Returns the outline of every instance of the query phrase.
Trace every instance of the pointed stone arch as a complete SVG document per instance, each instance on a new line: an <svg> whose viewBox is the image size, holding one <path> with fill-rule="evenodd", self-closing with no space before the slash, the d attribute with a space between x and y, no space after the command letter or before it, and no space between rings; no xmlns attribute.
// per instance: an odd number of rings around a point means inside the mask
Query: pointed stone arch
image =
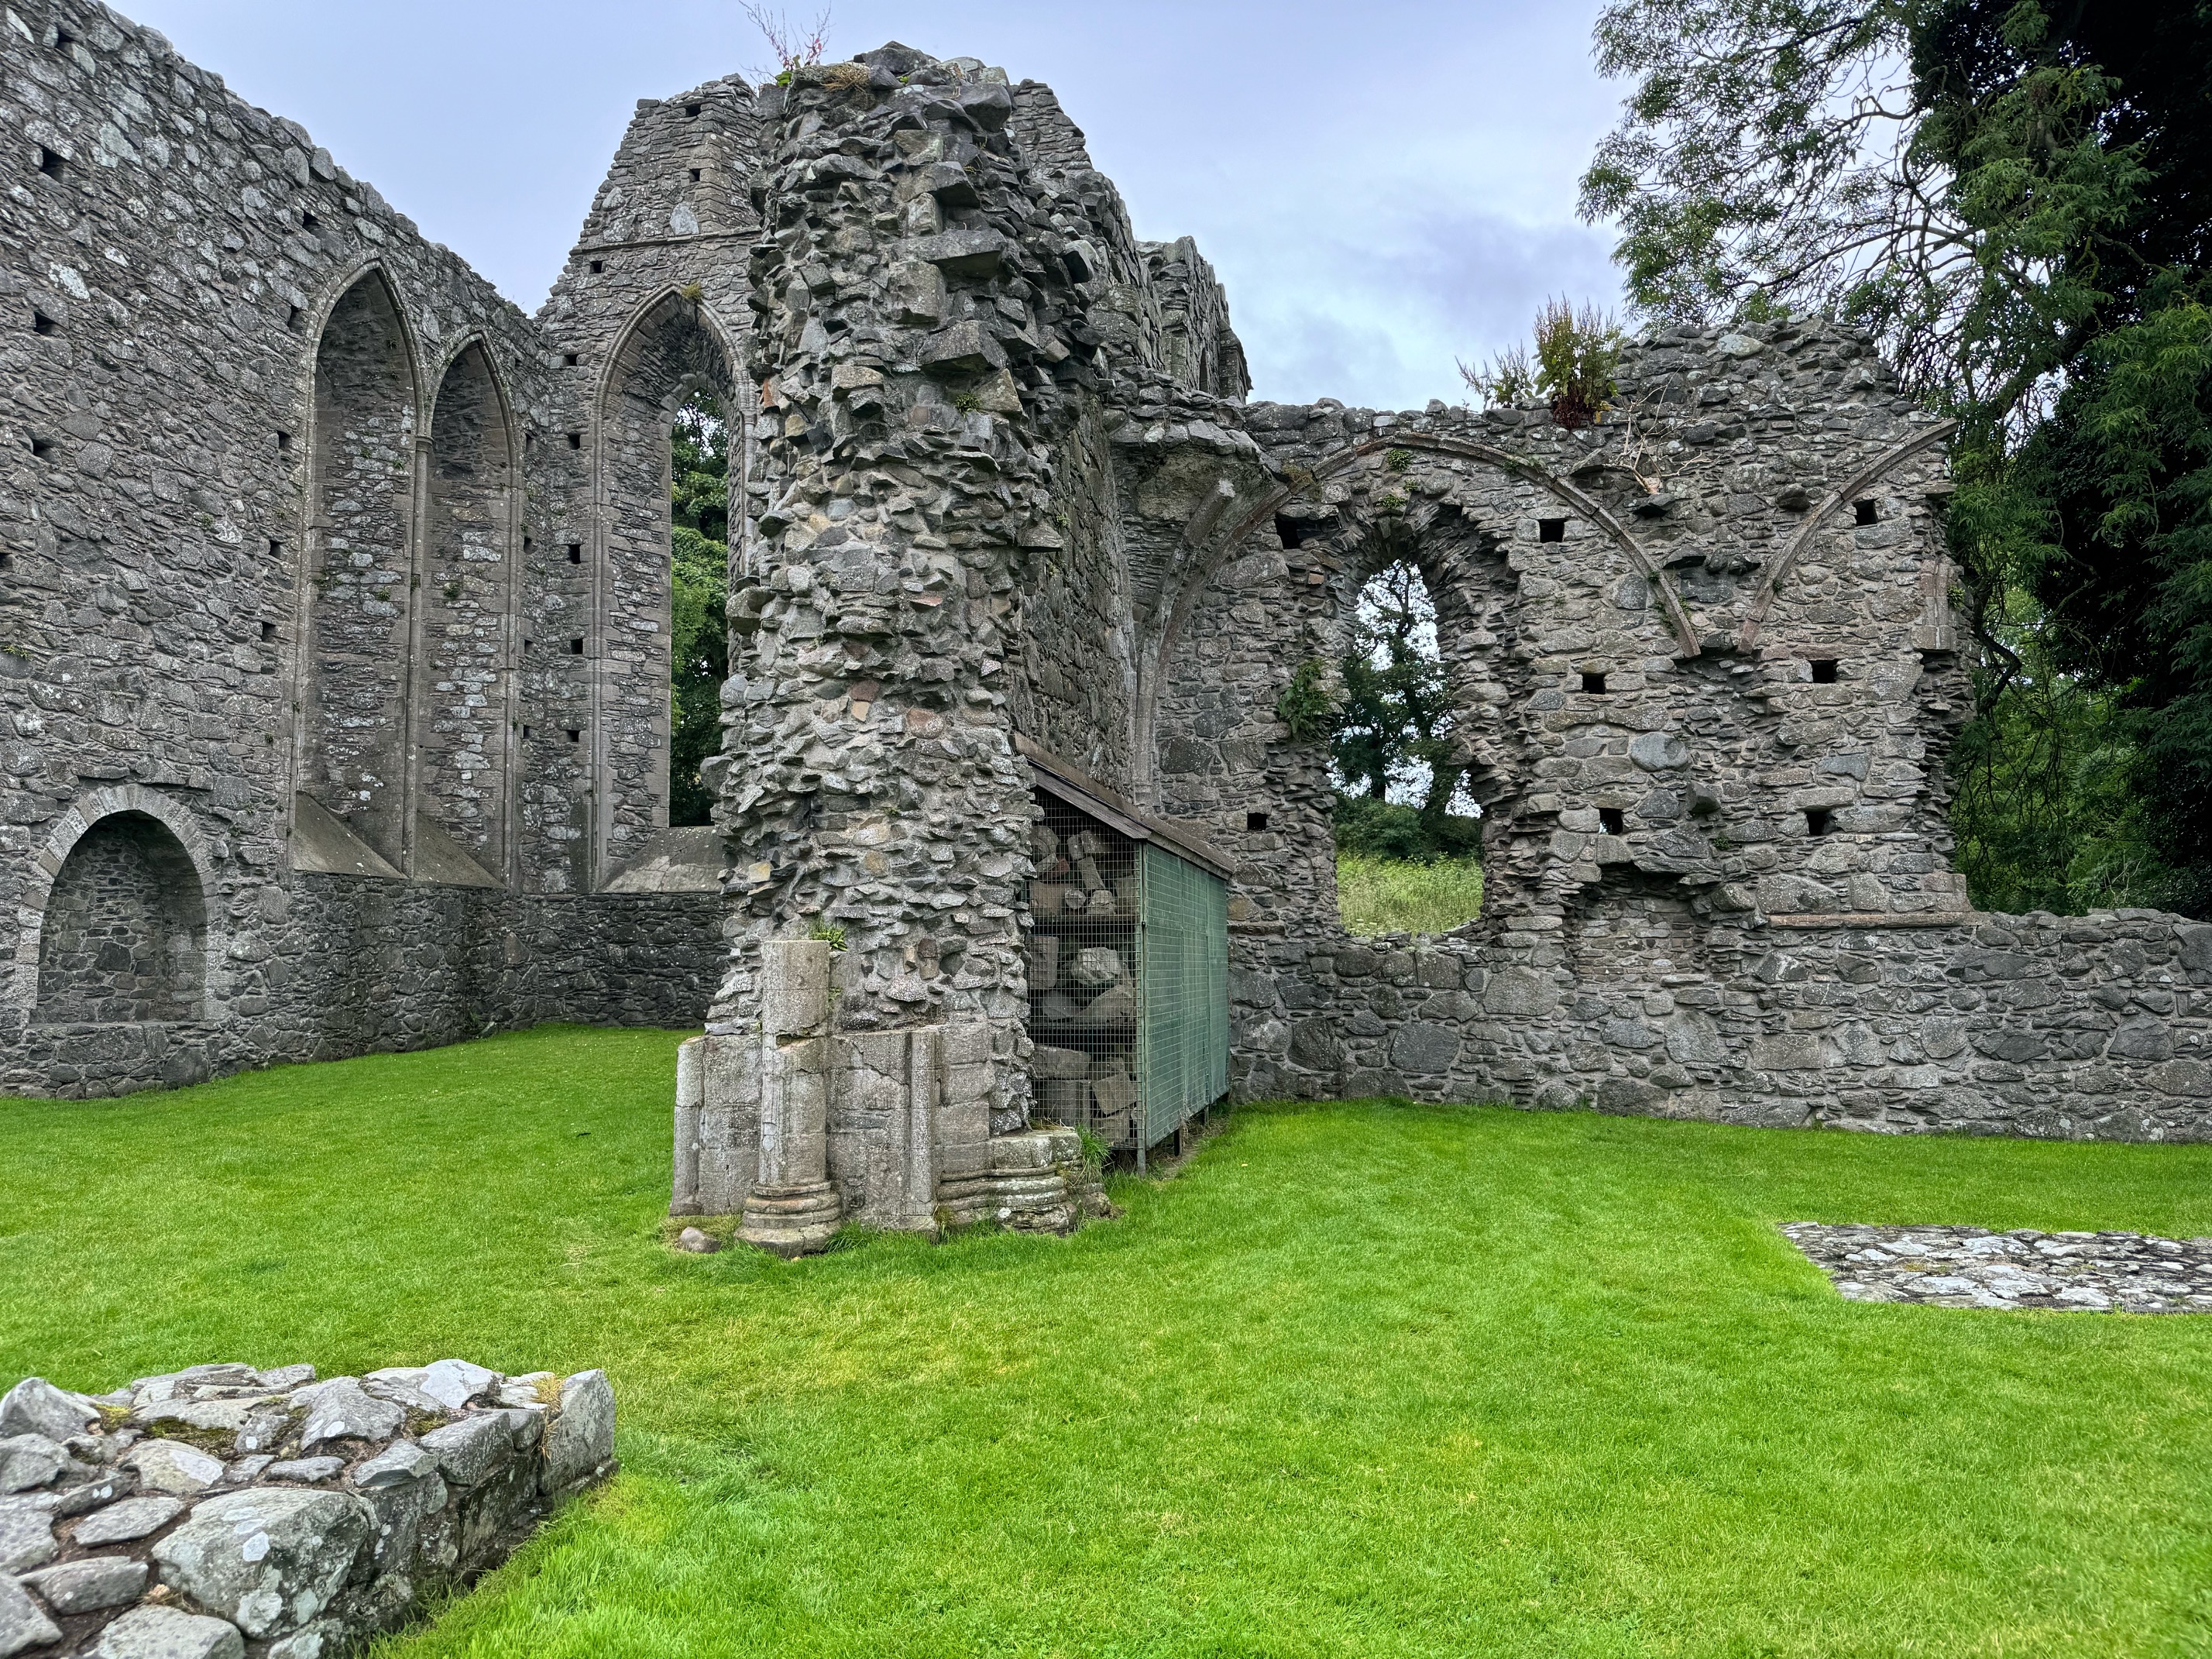
<svg viewBox="0 0 2212 1659"><path fill-rule="evenodd" d="M744 456L750 430L743 354L696 291L670 289L641 307L625 327L608 358L594 404L592 494L595 509L592 628L586 644L590 678L590 761L595 822L594 884L602 884L641 855L668 823L672 661L670 435L674 416L695 393L709 391L720 402L730 428L732 560L743 514Z"/></svg>
<svg viewBox="0 0 2212 1659"><path fill-rule="evenodd" d="M1504 538L1449 501L1427 503L1384 522L1367 524L1332 588L1336 611L1332 644L1341 650L1354 607L1369 580L1394 562L1407 562L1417 570L1436 611L1437 644L1459 720L1455 741L1468 792L1484 807L1526 787L1525 768L1511 744L1492 727L1496 710L1507 701L1502 659L1517 637L1521 593L1507 563Z"/></svg>
<svg viewBox="0 0 2212 1659"><path fill-rule="evenodd" d="M1425 453L1480 463L1554 498L1587 522L1621 557L1627 569L1644 583L1664 618L1673 653L1678 659L1696 658L1701 648L1693 625L1671 578L1615 514L1579 487L1528 459L1480 441L1395 429L1348 447L1312 466L1310 475L1294 483L1273 482L1248 508L1233 515L1225 513L1194 538L1199 550L1169 603L1162 605L1149 644L1136 716L1139 764L1148 766L1158 748L1159 696L1173 678L1175 660L1194 611L1221 571L1250 554L1256 532L1274 523L1283 508L1320 483L1364 465L1379 470L1390 466L1390 452Z"/></svg>
<svg viewBox="0 0 2212 1659"><path fill-rule="evenodd" d="M416 350L404 308L383 268L372 264L360 270L330 307L319 333L313 366L306 540L301 562L304 590L297 786L339 817L385 860L404 869L409 844L409 715L416 513L416 451L422 422Z"/></svg>
<svg viewBox="0 0 2212 1659"><path fill-rule="evenodd" d="M1160 769L1160 810L1198 817L1226 847L1238 847L1245 800L1265 797L1267 840L1242 842L1253 854L1249 896L1295 927L1325 921L1333 876L1328 828L1329 781L1324 745L1284 740L1274 705L1304 658L1332 663L1358 592L1370 571L1392 556L1411 556L1438 605L1439 642L1462 720L1458 738L1471 792L1485 808L1486 861L1495 878L1481 927L1488 931L1515 913L1557 904L1556 889L1583 879L1587 860L1565 858L1551 833L1562 811L1599 828L1631 786L1625 751L1638 732L1671 722L1679 674L1700 659L1700 643L1668 574L1607 507L1571 481L1486 443L1414 432L1389 432L1336 453L1297 481L1244 495L1204 534L1149 640L1155 697L1143 704L1144 742ZM1591 804L1550 787L1564 763L1579 777L1606 773L1605 799ZM1322 496L1313 485L1364 468L1367 488ZM1314 525L1304 535L1260 533L1302 517Z"/></svg>
<svg viewBox="0 0 2212 1659"><path fill-rule="evenodd" d="M1911 434L1881 452L1817 502L1770 562L1747 606L1736 638L1736 648L1746 653L1754 648L1774 606L1782 585L1790 579L1837 513L1846 502L1855 501L1897 466L1951 437L1960 428L1957 421L1941 421Z"/></svg>
<svg viewBox="0 0 2212 1659"><path fill-rule="evenodd" d="M440 833L489 876L506 880L513 847L516 622L520 601L520 441L508 398L483 339L471 337L451 354L441 377L429 427L423 574L416 610L414 716L417 817L417 841Z"/></svg>

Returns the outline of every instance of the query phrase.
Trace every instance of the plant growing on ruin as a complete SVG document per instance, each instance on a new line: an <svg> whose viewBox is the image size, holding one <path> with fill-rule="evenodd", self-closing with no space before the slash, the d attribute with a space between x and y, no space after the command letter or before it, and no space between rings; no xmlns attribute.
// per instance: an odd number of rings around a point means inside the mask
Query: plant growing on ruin
<svg viewBox="0 0 2212 1659"><path fill-rule="evenodd" d="M1616 395L1615 375L1623 341L1620 330L1592 305L1587 303L1578 311L1564 298L1547 301L1537 317L1534 329L1536 392L1549 400L1554 422L1572 430L1596 422Z"/></svg>
<svg viewBox="0 0 2212 1659"><path fill-rule="evenodd" d="M1648 427L1640 433L1637 428L1638 406L1632 402L1622 405L1623 434L1620 449L1620 462L1648 496L1661 494L1665 482L1660 457ZM1649 420L1650 412L1647 408L1642 411Z"/></svg>
<svg viewBox="0 0 2212 1659"><path fill-rule="evenodd" d="M847 949L847 937L845 929L841 926L828 922L826 919L817 918L810 927L806 936L809 939L827 944L833 952L842 952Z"/></svg>
<svg viewBox="0 0 2212 1659"><path fill-rule="evenodd" d="M1384 459L1387 468L1393 472L1403 472L1410 467L1413 458L1411 451L1400 447L1393 447L1386 452Z"/></svg>
<svg viewBox="0 0 2212 1659"><path fill-rule="evenodd" d="M1109 1145L1088 1127L1079 1126L1077 1130L1082 1160L1086 1169L1094 1178L1103 1170L1110 1152Z"/></svg>
<svg viewBox="0 0 2212 1659"><path fill-rule="evenodd" d="M757 0L744 0L741 9L768 44L780 67L772 76L762 76L781 85L788 85L794 70L821 64L825 52L831 11L825 6L808 26L793 25L781 9L772 12Z"/></svg>
<svg viewBox="0 0 2212 1659"><path fill-rule="evenodd" d="M1330 734L1336 713L1336 702L1328 683L1327 665L1318 656L1310 656L1299 664L1276 705L1276 714L1293 738L1303 742L1323 739Z"/></svg>
<svg viewBox="0 0 2212 1659"><path fill-rule="evenodd" d="M1536 389L1534 371L1525 346L1516 342L1502 349L1486 368L1479 368L1455 360L1459 374L1483 408L1509 408L1534 396Z"/></svg>

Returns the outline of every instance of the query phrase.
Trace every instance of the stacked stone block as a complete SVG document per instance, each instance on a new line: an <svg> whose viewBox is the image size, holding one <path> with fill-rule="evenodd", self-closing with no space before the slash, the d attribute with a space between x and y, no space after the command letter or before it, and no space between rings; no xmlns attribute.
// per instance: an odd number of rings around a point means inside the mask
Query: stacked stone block
<svg viewBox="0 0 2212 1659"><path fill-rule="evenodd" d="M108 1659L339 1659L503 1560L559 1503L613 1472L614 1399L603 1373L504 1375L460 1359L319 1381L313 1365L201 1364L88 1398L28 1377L0 1396L0 1656L82 1653Z"/></svg>

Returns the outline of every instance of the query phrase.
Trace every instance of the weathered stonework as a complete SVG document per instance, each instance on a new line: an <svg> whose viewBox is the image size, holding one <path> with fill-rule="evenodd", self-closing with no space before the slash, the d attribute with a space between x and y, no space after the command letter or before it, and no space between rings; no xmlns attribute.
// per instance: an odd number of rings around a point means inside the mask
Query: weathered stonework
<svg viewBox="0 0 2212 1659"><path fill-rule="evenodd" d="M509 1376L460 1359L320 1381L307 1364L260 1370L242 1364L212 1364L139 1380L109 1395L88 1398L27 1377L0 1396L0 1655L95 1654L106 1659L339 1659L501 1562L560 1502L612 1473L615 1401L602 1372Z"/></svg>
<svg viewBox="0 0 2212 1659"><path fill-rule="evenodd" d="M1994 1232L1970 1226L1790 1224L1780 1229L1833 1283L1845 1299L1981 1309L2146 1313L2212 1313L2212 1238L2174 1240L2124 1232Z"/></svg>
<svg viewBox="0 0 2212 1659"><path fill-rule="evenodd" d="M1180 820L1234 861L1235 1086L1244 1094L1472 1096L1750 1122L2201 1139L2212 1103L2212 927L2151 912L2070 919L1978 915L1951 866L1944 751L1966 710L1942 539L1946 427L1907 400L1862 337L1821 321L1658 333L1631 347L1604 421L1567 432L1540 408L1402 412L1254 403L1220 286L1190 242L1144 243L1048 88L894 45L757 91L729 79L641 107L552 298L526 319L286 125L246 107L148 33L74 0L8 26L9 112L29 140L0 216L6 386L21 447L0 486L7 755L0 910L17 929L4 1086L98 1092L283 1057L450 1040L491 1020L708 1018L678 1101L676 1208L757 1217L806 1243L845 1217L906 1227L985 1213L1055 1225L1086 1202L1079 1158L1028 1127L1031 744L1144 811ZM1325 751L1275 713L1300 665L1335 661L1366 577L1406 557L1432 591L1486 836L1486 915L1443 939L1353 941L1336 924ZM702 389L733 413L732 647L715 830L667 829L666 422ZM779 951L833 941L825 1017L802 1030L775 1023Z"/></svg>
<svg viewBox="0 0 2212 1659"><path fill-rule="evenodd" d="M0 919L15 970L0 1006L0 1089L97 1095L261 1064L438 1042L541 1018L696 1024L720 975L720 854L710 830L667 830L667 417L692 390L738 384L723 315L744 316L741 264L720 256L750 239L750 91L733 82L641 109L562 283L538 319L526 319L290 125L249 107L148 31L90 4L14 7L0 22L5 125L18 135L0 213L0 367L9 458L0 463L0 684L8 742L0 796Z"/></svg>

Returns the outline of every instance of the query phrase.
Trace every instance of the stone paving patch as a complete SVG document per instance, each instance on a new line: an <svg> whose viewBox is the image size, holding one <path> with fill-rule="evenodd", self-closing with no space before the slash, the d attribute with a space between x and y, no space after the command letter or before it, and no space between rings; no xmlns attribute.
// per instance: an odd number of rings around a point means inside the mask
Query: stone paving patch
<svg viewBox="0 0 2212 1659"><path fill-rule="evenodd" d="M2176 1240L2127 1232L1997 1232L1966 1226L1827 1224L1803 1222L1782 1224L1781 1231L1832 1279L1845 1299L1923 1304L1946 1307L2165 1313L2212 1313L2212 1237Z"/></svg>

